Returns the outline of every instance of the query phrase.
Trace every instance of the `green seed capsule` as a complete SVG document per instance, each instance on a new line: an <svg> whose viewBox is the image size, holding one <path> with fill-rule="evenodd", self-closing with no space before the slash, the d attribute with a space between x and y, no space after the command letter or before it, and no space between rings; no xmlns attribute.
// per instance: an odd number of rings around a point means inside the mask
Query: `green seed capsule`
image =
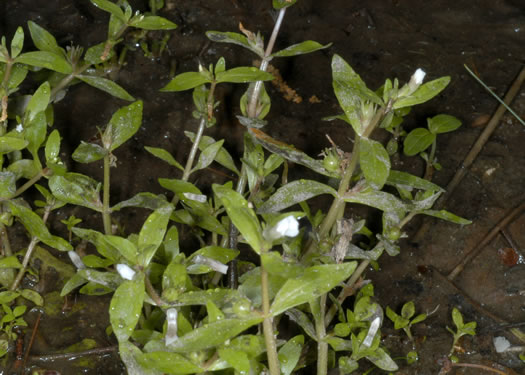
<svg viewBox="0 0 525 375"><path fill-rule="evenodd" d="M340 163L340 161L338 157L332 153L328 153L325 157L323 161L323 167L327 170L331 172L335 172L339 169Z"/></svg>

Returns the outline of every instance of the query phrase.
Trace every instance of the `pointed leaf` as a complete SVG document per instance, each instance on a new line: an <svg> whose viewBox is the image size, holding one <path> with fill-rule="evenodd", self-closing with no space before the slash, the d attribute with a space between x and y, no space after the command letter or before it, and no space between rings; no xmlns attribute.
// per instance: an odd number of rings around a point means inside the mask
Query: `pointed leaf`
<svg viewBox="0 0 525 375"><path fill-rule="evenodd" d="M143 102L140 100L121 108L116 112L113 115L104 133L105 137L109 131L109 137L111 140L111 144L110 151L113 151L125 142L135 134L141 126L142 120Z"/></svg>
<svg viewBox="0 0 525 375"><path fill-rule="evenodd" d="M13 151L20 150L24 149L28 144L28 141L24 140L24 139L7 136L0 136L0 153L5 154L3 153L8 153Z"/></svg>
<svg viewBox="0 0 525 375"><path fill-rule="evenodd" d="M239 33L230 32L206 31L206 36L211 40L215 42L226 43L230 43L238 45L248 49L255 53L261 57L264 55L264 51L262 49L258 49L250 44L246 36Z"/></svg>
<svg viewBox="0 0 525 375"><path fill-rule="evenodd" d="M129 24L130 26L135 27L142 29L149 30L172 30L178 27L176 24L163 17L157 16L148 16L140 15L132 18Z"/></svg>
<svg viewBox="0 0 525 375"><path fill-rule="evenodd" d="M390 212L403 213L407 211L407 208L405 204L393 195L385 192L375 190L370 187L366 187L358 192L351 191L345 194L343 197L346 202L358 203L377 208L386 212Z"/></svg>
<svg viewBox="0 0 525 375"><path fill-rule="evenodd" d="M24 35L23 28L19 26L16 31L11 42L11 58L16 58L20 53L23 47L24 39Z"/></svg>
<svg viewBox="0 0 525 375"><path fill-rule="evenodd" d="M123 11L119 6L112 2L108 0L90 0L95 6L105 11L110 13L116 17L120 20L125 23L127 22L127 18L125 16Z"/></svg>
<svg viewBox="0 0 525 375"><path fill-rule="evenodd" d="M113 96L124 100L131 101L135 100L128 92L119 85L113 81L102 77L85 75L77 75L76 77L89 85L108 93Z"/></svg>
<svg viewBox="0 0 525 375"><path fill-rule="evenodd" d="M122 256L129 261L131 265L137 264L137 257L139 252L135 244L129 240L125 238L117 236L111 235L104 235L103 238L109 248L117 249L121 256Z"/></svg>
<svg viewBox="0 0 525 375"><path fill-rule="evenodd" d="M411 131L407 136L404 141L404 146L403 150L406 156L413 156L427 149L436 139L436 135L424 128L416 128Z"/></svg>
<svg viewBox="0 0 525 375"><path fill-rule="evenodd" d="M15 203L12 200L9 204L11 212L14 216L18 217L26 229L30 234L51 247L61 251L68 251L73 249L71 245L67 241L60 237L54 236L50 233L41 217L39 216L30 209L24 206Z"/></svg>
<svg viewBox="0 0 525 375"><path fill-rule="evenodd" d="M194 88L202 85L206 83L210 83L211 81L209 78L199 72L185 72L187 73L182 73L173 78L167 85L159 91L182 91Z"/></svg>
<svg viewBox="0 0 525 375"><path fill-rule="evenodd" d="M254 67L237 67L217 74L216 79L217 83L225 82L238 83L242 83L260 81L270 81L274 79L273 75Z"/></svg>
<svg viewBox="0 0 525 375"><path fill-rule="evenodd" d="M126 280L117 288L112 298L109 311L110 315L110 320L113 331L119 342L127 341L133 332L141 314L145 293L144 275L140 274L133 280Z"/></svg>
<svg viewBox="0 0 525 375"><path fill-rule="evenodd" d="M375 350L373 354L367 355L366 358L379 368L385 371L396 371L399 369L398 366L392 359L385 351L385 350L380 347Z"/></svg>
<svg viewBox="0 0 525 375"><path fill-rule="evenodd" d="M438 218L455 223L456 224L465 225L470 224L473 222L472 221L462 218L449 212L445 210L435 211L437 210L426 210L419 212L419 213L431 216Z"/></svg>
<svg viewBox="0 0 525 375"><path fill-rule="evenodd" d="M53 35L37 24L32 21L28 21L28 25L32 40L35 45L39 50L53 53L59 55L63 54L63 49L59 47Z"/></svg>
<svg viewBox="0 0 525 375"><path fill-rule="evenodd" d="M281 372L285 375L290 375L295 368L300 358L301 353L304 342L304 335L298 335L291 339L279 349L278 357L280 362Z"/></svg>
<svg viewBox="0 0 525 375"><path fill-rule="evenodd" d="M90 163L104 158L109 152L101 146L96 144L91 143L87 143L81 140L81 143L75 150L72 155L72 159L80 163Z"/></svg>
<svg viewBox="0 0 525 375"><path fill-rule="evenodd" d="M243 374L249 374L251 368L249 359L247 353L241 350L235 350L231 348L227 347L223 347L218 350L219 357L226 362L236 370L236 372Z"/></svg>
<svg viewBox="0 0 525 375"><path fill-rule="evenodd" d="M29 121L32 121L38 113L45 111L49 103L50 97L50 93L51 91L49 81L45 81L47 82L42 83L32 96L29 102L26 107L25 112L27 115Z"/></svg>
<svg viewBox="0 0 525 375"><path fill-rule="evenodd" d="M428 127L430 131L435 134L447 133L455 130L461 126L461 121L455 117L449 115L441 114L428 119Z"/></svg>
<svg viewBox="0 0 525 375"><path fill-rule="evenodd" d="M146 151L147 151L158 158L179 169L184 172L184 167L179 163L176 160L169 152L161 148L158 148L145 146Z"/></svg>
<svg viewBox="0 0 525 375"><path fill-rule="evenodd" d="M353 273L357 265L357 262L347 262L349 263L312 266L306 269L303 275L297 278L287 280L275 297L271 307L272 316L276 316L291 308L313 300L326 293L345 280Z"/></svg>
<svg viewBox="0 0 525 375"><path fill-rule="evenodd" d="M251 247L259 254L265 246L262 236L262 229L253 209L249 208L248 203L241 194L234 191L230 188L221 185L213 184L212 188L214 192L221 201L225 207L229 217L233 223Z"/></svg>
<svg viewBox="0 0 525 375"><path fill-rule="evenodd" d="M147 365L155 366L149 361L145 359L146 367L139 364L138 358L142 356L143 354L140 349L130 342L126 341L120 343L118 348L121 360L125 364L128 375L161 375L164 373L159 371L155 370Z"/></svg>
<svg viewBox="0 0 525 375"><path fill-rule="evenodd" d="M220 140L208 146L202 151L200 155L197 163L192 170L193 172L208 167L212 163L223 144L225 140Z"/></svg>
<svg viewBox="0 0 525 375"><path fill-rule="evenodd" d="M236 336L240 333L253 326L262 322L263 318L253 318L249 319L223 319L197 328L183 336L167 347L174 352L184 352L189 353L213 347L219 345Z"/></svg>
<svg viewBox="0 0 525 375"><path fill-rule="evenodd" d="M294 205L307 200L313 197L323 194L330 194L335 197L337 196L337 191L329 186L316 181L300 179L289 183L279 188L263 205L259 207L258 212L261 213L277 212Z"/></svg>
<svg viewBox="0 0 525 375"><path fill-rule="evenodd" d="M45 152L46 162L55 163L59 154L60 148L60 144L61 138L58 130L55 129L50 133L46 142L45 148Z"/></svg>
<svg viewBox="0 0 525 375"><path fill-rule="evenodd" d="M99 253L105 257L115 262L120 258L120 251L107 241L105 239L105 235L97 231L83 228L73 227L72 230L73 233L80 238L89 242L94 245Z"/></svg>
<svg viewBox="0 0 525 375"><path fill-rule="evenodd" d="M272 4L274 9L278 10L280 9L289 7L295 4L297 0L272 0Z"/></svg>
<svg viewBox="0 0 525 375"><path fill-rule="evenodd" d="M285 313L289 318L291 320L298 324L304 331L309 337L315 341L317 340L317 335L315 330L314 325L307 314L302 311L298 309L293 308L286 311Z"/></svg>
<svg viewBox="0 0 525 375"><path fill-rule="evenodd" d="M65 202L90 208L101 213L103 208L100 200L99 189L99 184L94 180L81 174L73 173L67 173L63 176L54 175L49 180L49 187L54 196L60 200Z"/></svg>
<svg viewBox="0 0 525 375"><path fill-rule="evenodd" d="M438 94L447 86L450 81L450 77L442 77L435 80L426 83L421 85L416 91L409 96L398 100L394 102L393 109L399 109L405 107L412 106L423 103L431 99Z"/></svg>
<svg viewBox="0 0 525 375"><path fill-rule="evenodd" d="M140 264L145 268L148 266L156 251L162 242L167 229L167 226L173 209L173 205L165 205L155 210L145 221L139 234L138 242L139 254L140 252L139 260Z"/></svg>
<svg viewBox="0 0 525 375"><path fill-rule="evenodd" d="M379 190L381 189L388 178L391 166L389 156L382 144L374 140L362 137L360 141L359 158L360 165L367 182L375 188Z"/></svg>
<svg viewBox="0 0 525 375"><path fill-rule="evenodd" d="M284 49L272 54L273 57L284 57L293 56L310 53L318 50L330 47L331 43L324 46L317 42L310 40L309 40L296 44L292 45Z"/></svg>
<svg viewBox="0 0 525 375"><path fill-rule="evenodd" d="M163 206L168 204L165 195L157 195L147 192L143 192L137 194L133 197L127 200L120 202L111 208L113 212L114 211L118 211L123 208L128 207L137 207L150 209L155 210Z"/></svg>
<svg viewBox="0 0 525 375"><path fill-rule="evenodd" d="M43 51L34 51L21 54L16 58L16 62L21 64L25 64L33 66L46 68L60 73L67 74L72 73L72 68L69 62L62 56L58 54L53 52Z"/></svg>
<svg viewBox="0 0 525 375"><path fill-rule="evenodd" d="M402 171L390 170L390 172L386 184L388 185L405 188L408 186L413 188L418 189L429 191L443 192L444 190L439 186L427 180L410 174Z"/></svg>
<svg viewBox="0 0 525 375"><path fill-rule="evenodd" d="M223 166L239 175L240 173L235 164L234 160L225 148L221 146L221 148L218 152L215 157L215 161ZM203 136L200 141L198 146L200 151L202 151L207 147L212 144L216 142L212 137L207 136ZM185 130L185 134L193 143L195 140L195 133L190 132Z"/></svg>
<svg viewBox="0 0 525 375"><path fill-rule="evenodd" d="M3 200L7 200L11 198L15 195L16 191L16 177L15 173L8 171L0 172L0 198Z"/></svg>

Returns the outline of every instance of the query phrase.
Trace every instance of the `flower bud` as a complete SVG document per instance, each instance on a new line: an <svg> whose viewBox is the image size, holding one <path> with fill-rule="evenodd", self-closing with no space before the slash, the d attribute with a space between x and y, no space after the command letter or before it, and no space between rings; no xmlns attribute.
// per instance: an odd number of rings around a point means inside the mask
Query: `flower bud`
<svg viewBox="0 0 525 375"><path fill-rule="evenodd" d="M418 68L412 76L408 84L410 89L411 93L415 91L422 83L426 74L422 69Z"/></svg>
<svg viewBox="0 0 525 375"><path fill-rule="evenodd" d="M276 240L285 236L290 237L296 237L299 233L299 223L294 216L291 215L286 217L281 220L274 226L270 228L265 230L264 236L266 240L271 241Z"/></svg>
<svg viewBox="0 0 525 375"><path fill-rule="evenodd" d="M128 280L132 280L136 272L126 264L117 264L116 267L116 269L119 274L123 279Z"/></svg>

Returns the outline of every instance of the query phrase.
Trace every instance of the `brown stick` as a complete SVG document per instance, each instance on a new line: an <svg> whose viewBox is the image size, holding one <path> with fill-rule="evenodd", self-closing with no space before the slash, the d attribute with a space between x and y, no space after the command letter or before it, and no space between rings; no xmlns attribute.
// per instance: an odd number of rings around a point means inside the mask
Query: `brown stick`
<svg viewBox="0 0 525 375"><path fill-rule="evenodd" d="M33 345L40 322L42 314L42 312L40 312L37 317L35 324L33 328L30 340L26 349L26 351L23 360L23 364L22 368L25 375L25 371L27 362L32 346Z"/></svg>
<svg viewBox="0 0 525 375"><path fill-rule="evenodd" d="M525 200L519 206L515 208L509 213L495 226L491 230L483 239L479 244L467 251L465 253L463 258L448 275L447 278L452 281L464 268L464 266L478 255L492 240L498 233L520 214L525 208Z"/></svg>
<svg viewBox="0 0 525 375"><path fill-rule="evenodd" d="M452 194L463 178L466 173L468 168L470 167L497 126L506 110L507 109L501 103L483 131L459 167L454 176L447 186L446 191L438 200L435 205L435 209L441 209ZM509 106L519 91L522 84L525 79L525 65L508 91L504 98L504 102ZM424 236L430 227L430 221L425 221L421 226L412 239L417 243Z"/></svg>

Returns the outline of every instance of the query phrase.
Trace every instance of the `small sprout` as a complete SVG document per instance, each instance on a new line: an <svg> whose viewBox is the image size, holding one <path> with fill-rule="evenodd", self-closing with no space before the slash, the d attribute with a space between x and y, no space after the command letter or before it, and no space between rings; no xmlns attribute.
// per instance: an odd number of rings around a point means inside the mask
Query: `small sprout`
<svg viewBox="0 0 525 375"><path fill-rule="evenodd" d="M456 331L454 331L450 328L446 327L449 332L453 335L453 343L449 355L453 362L453 354L456 349L457 343L461 337L465 335L469 335L473 336L477 333L475 331L477 323L473 321L473 322L464 323L461 313L458 309L454 307L452 311L452 318L454 323L456 327Z"/></svg>
<svg viewBox="0 0 525 375"><path fill-rule="evenodd" d="M427 314L423 313L416 316L415 318L411 319L415 313L415 306L413 301L409 301L403 305L400 316L392 310L388 305L386 309L386 314L389 319L394 323L394 327L396 330L403 329L407 335L410 341L414 341L411 331L411 327L415 324L423 321L427 318Z"/></svg>
<svg viewBox="0 0 525 375"><path fill-rule="evenodd" d="M136 272L127 265L125 264L117 264L116 267L116 269L119 274L123 279L128 280L132 280Z"/></svg>

